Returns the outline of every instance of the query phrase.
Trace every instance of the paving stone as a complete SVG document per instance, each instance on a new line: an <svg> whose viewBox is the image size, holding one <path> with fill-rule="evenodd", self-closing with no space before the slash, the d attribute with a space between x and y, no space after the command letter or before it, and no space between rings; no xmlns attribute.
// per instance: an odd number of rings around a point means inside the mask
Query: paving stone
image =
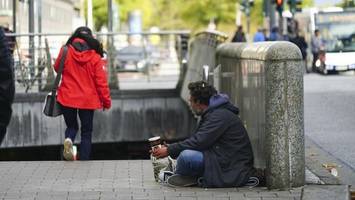
<svg viewBox="0 0 355 200"><path fill-rule="evenodd" d="M315 199L330 200L349 200L350 198L349 187L344 185L325 185L321 186L312 186L304 187L303 192L303 200L311 200Z"/></svg>
<svg viewBox="0 0 355 200"><path fill-rule="evenodd" d="M122 160L118 161L103 161L71 162L57 161L35 162L0 162L0 199L19 199L23 198L32 199L68 199L94 199L109 200L113 199L128 200L138 199L141 200L192 200L243 200L250 199L257 200L266 199L289 200L300 200L302 192L302 188L294 188L288 191L269 190L266 188L204 188L195 187L179 188L174 188L159 184L154 181L152 165L150 160L131 160L127 161Z"/></svg>

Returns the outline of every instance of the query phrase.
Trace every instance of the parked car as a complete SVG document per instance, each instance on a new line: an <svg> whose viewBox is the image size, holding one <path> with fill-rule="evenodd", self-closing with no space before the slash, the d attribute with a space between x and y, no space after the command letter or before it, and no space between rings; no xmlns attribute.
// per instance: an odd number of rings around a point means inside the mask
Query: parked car
<svg viewBox="0 0 355 200"><path fill-rule="evenodd" d="M120 71L143 71L147 70L150 64L149 59L149 54L150 54L144 47L140 46L128 45L130 46L125 47L121 49L116 52L115 61L115 65L117 70Z"/></svg>

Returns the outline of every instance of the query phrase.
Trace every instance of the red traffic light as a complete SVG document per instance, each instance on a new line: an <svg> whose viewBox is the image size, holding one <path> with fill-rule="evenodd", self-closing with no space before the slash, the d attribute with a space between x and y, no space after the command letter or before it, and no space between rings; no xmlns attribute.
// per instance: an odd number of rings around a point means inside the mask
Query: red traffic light
<svg viewBox="0 0 355 200"><path fill-rule="evenodd" d="M282 6L283 4L283 0L275 0L275 1L277 5L278 6Z"/></svg>
<svg viewBox="0 0 355 200"><path fill-rule="evenodd" d="M276 5L276 9L280 14L280 16L283 11L283 6L284 0L275 0Z"/></svg>

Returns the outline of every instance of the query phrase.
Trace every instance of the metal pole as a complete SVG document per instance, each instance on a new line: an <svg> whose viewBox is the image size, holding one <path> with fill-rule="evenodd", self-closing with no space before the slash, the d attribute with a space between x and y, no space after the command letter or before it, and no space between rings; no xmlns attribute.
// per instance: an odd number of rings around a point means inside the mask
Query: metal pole
<svg viewBox="0 0 355 200"><path fill-rule="evenodd" d="M275 7L276 6L272 5L271 0L267 0L268 7L267 5L267 7L268 9L270 22L270 26L269 30L272 30L272 26L273 28L276 24L277 25L275 17L275 11L276 13Z"/></svg>
<svg viewBox="0 0 355 200"><path fill-rule="evenodd" d="M245 12L247 19L247 36L249 42L250 40L249 41L250 33L250 4L249 0L247 0L245 6L246 4Z"/></svg>
<svg viewBox="0 0 355 200"><path fill-rule="evenodd" d="M35 53L34 40L34 36L29 36L29 51L30 61L29 65L30 69L30 76L31 78L34 77L34 63ZM28 1L29 5L29 21L28 26L29 24L28 30L29 28L29 33L34 33L34 0L30 0Z"/></svg>
<svg viewBox="0 0 355 200"><path fill-rule="evenodd" d="M287 18L282 16L281 14L283 29L283 36L286 37L287 35ZM283 7L285 10L286 6L287 1L283 1Z"/></svg>
<svg viewBox="0 0 355 200"><path fill-rule="evenodd" d="M114 59L113 61L114 56L113 35L111 34L109 34L107 40L108 56L107 54L108 68L109 85L110 89L118 89L118 83L116 71L114 67ZM113 26L112 19L113 15L112 10L112 0L108 0L108 8L107 6L108 12L108 32L111 33L113 32Z"/></svg>
<svg viewBox="0 0 355 200"><path fill-rule="evenodd" d="M41 33L42 31L42 0L37 0L37 4L38 22L38 33ZM42 56L41 35L39 35L38 40L38 63L37 63L39 67L43 68L45 67L44 62L45 61L41 59ZM38 80L38 88L40 92L42 85L42 81L40 77ZM40 68L39 70L41 70Z"/></svg>
<svg viewBox="0 0 355 200"><path fill-rule="evenodd" d="M37 0L37 5L38 3L37 7L38 13L38 33L42 33L42 0ZM41 35L39 35L39 48L41 48Z"/></svg>
<svg viewBox="0 0 355 200"><path fill-rule="evenodd" d="M93 19L92 0L88 0L87 3L87 27L89 27L92 31L93 29Z"/></svg>
<svg viewBox="0 0 355 200"><path fill-rule="evenodd" d="M17 2L16 4L17 0L13 0L12 6L13 6L12 14L13 22L12 21L13 25L12 29L15 34L16 32L16 12L17 8L16 10L17 6Z"/></svg>
<svg viewBox="0 0 355 200"><path fill-rule="evenodd" d="M112 11L112 0L108 0L108 30L109 32L113 32L113 28L112 17L113 16Z"/></svg>

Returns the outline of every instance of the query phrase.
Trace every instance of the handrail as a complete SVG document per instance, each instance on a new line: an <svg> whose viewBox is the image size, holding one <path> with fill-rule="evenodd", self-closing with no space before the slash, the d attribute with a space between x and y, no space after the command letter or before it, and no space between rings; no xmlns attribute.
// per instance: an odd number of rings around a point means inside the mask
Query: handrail
<svg viewBox="0 0 355 200"><path fill-rule="evenodd" d="M189 34L192 32L189 30L172 30L167 31L163 31L151 32L147 31L139 32L131 32L127 31L115 32L104 32L106 33L100 32L95 32L94 35L162 35L181 34ZM70 33L5 33L6 36L14 36L18 37L25 36L68 36L72 34Z"/></svg>

